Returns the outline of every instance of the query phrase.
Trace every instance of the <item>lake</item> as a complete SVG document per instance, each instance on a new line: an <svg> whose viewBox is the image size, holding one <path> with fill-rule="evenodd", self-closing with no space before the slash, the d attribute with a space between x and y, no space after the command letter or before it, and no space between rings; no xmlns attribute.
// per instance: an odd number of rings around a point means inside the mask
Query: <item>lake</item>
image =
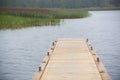
<svg viewBox="0 0 120 80"><path fill-rule="evenodd" d="M20 29L10 30L0 30L0 80L31 80L34 73L44 57L45 56L48 49L51 45L53 41L59 38L88 38L92 45L94 49L95 49L103 63L107 69L108 72L112 79L113 80L120 80L120 32L120 12L119 10L117 11L89 11L91 14L91 16L86 18L78 19L62 19L60 23L60 25L49 26L45 26L39 27L40 26L26 28Z"/></svg>

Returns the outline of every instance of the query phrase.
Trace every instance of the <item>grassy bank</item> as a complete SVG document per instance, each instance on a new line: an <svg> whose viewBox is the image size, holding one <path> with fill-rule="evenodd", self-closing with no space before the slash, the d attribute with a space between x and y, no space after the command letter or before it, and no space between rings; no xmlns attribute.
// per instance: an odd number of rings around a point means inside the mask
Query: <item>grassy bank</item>
<svg viewBox="0 0 120 80"><path fill-rule="evenodd" d="M22 8L24 9L20 8L0 8L0 29L5 29L10 28L14 29L15 28L20 28L30 26L38 26L47 25L59 23L60 19L69 18L83 18L88 16L89 15L87 10L77 9L38 9Z"/></svg>
<svg viewBox="0 0 120 80"><path fill-rule="evenodd" d="M50 25L54 25L58 23L59 23L60 20L58 19L49 19L51 18L46 19L38 18L28 17L24 17L11 15L7 14L9 15L6 14L2 15L4 14L0 15L0 29L13 29L26 27L33 26L37 26Z"/></svg>
<svg viewBox="0 0 120 80"><path fill-rule="evenodd" d="M87 10L81 9L54 9L55 13L52 13L53 18L62 19L67 18L71 19L72 18L83 18L88 16L89 14Z"/></svg>

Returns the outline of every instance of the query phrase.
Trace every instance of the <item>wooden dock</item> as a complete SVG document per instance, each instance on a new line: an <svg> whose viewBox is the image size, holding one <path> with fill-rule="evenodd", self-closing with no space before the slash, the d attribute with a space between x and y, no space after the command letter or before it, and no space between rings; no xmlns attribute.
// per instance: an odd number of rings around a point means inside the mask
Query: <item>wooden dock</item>
<svg viewBox="0 0 120 80"><path fill-rule="evenodd" d="M47 54L43 60L43 61L39 67L38 68L33 77L33 80L111 80L104 66L97 55L90 43L89 44L88 39L72 39L68 38L70 39L58 39L57 41L53 42L52 46L47 53Z"/></svg>

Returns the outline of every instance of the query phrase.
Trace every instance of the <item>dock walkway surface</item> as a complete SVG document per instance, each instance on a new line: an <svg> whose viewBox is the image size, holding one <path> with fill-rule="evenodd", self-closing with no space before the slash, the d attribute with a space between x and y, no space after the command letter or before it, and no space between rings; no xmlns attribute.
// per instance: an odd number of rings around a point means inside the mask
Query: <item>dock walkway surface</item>
<svg viewBox="0 0 120 80"><path fill-rule="evenodd" d="M50 48L42 63L38 69L35 73L33 77L33 80L111 80L104 66L97 55L90 43L89 44L88 39L73 39L67 38L65 39L58 39L57 41L53 42L52 47L50 47Z"/></svg>

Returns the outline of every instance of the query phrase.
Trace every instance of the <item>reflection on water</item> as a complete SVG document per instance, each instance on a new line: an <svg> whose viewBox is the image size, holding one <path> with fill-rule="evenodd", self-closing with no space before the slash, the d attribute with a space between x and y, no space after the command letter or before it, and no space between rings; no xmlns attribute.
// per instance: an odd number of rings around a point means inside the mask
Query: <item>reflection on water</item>
<svg viewBox="0 0 120 80"><path fill-rule="evenodd" d="M120 78L120 64L119 66L120 60L119 61L120 53L119 55L120 49L120 33L119 35L120 29L120 11L91 11L92 16L87 18L79 19L69 19L61 20L60 25L55 25L54 27L50 26L38 27L34 27L22 29L12 30L1 30L0 33L0 80L31 80L32 77L36 69L39 65L44 57L45 54L50 46L52 42L58 38L89 38L93 46L97 52L100 58L103 62L107 69L112 79L113 80L119 80Z"/></svg>

